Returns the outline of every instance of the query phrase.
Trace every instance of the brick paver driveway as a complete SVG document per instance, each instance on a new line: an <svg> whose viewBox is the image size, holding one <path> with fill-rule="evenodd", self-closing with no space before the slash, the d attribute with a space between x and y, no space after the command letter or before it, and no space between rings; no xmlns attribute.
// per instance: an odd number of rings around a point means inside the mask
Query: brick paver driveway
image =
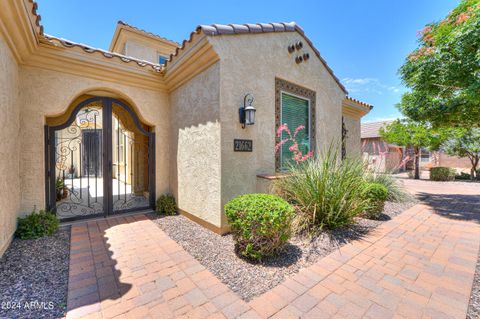
<svg viewBox="0 0 480 319"><path fill-rule="evenodd" d="M480 242L480 220L479 188L469 187L462 191L463 184L428 186L421 182L406 186L422 198L423 202L382 225L362 239L351 243L288 279L270 291L247 303L243 301L143 215L132 217L122 217L72 226L72 236L67 317L114 318L167 318L184 316L190 318L223 317L262 318L432 318L465 318Z"/></svg>

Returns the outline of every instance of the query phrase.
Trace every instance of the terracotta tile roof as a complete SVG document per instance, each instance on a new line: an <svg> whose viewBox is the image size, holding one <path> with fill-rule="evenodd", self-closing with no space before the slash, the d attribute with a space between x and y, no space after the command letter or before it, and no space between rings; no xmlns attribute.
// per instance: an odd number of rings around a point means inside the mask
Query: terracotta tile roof
<svg viewBox="0 0 480 319"><path fill-rule="evenodd" d="M197 31L199 27L203 33L210 36L229 34L256 33L279 32L292 32L297 31L297 28L303 32L300 27L297 26L295 22L291 22L287 23L268 23L246 24L233 24L225 25L221 24L203 25L197 26Z"/></svg>
<svg viewBox="0 0 480 319"><path fill-rule="evenodd" d="M353 98L349 96L346 96L346 99L359 104L363 106L367 107L371 109L373 109L373 105L369 104Z"/></svg>
<svg viewBox="0 0 480 319"><path fill-rule="evenodd" d="M343 91L347 94L347 90L335 75L332 70L321 56L319 51L315 47L309 38L305 34L302 28L294 22L289 22L287 23L267 23L245 24L231 24L225 25L221 24L203 25L199 25L194 32L191 33L189 39L183 41L181 47L177 48L174 54L170 55L169 61L171 61L184 49L186 44L192 42L193 35L202 33L208 36L229 35L252 33L290 32L296 32L300 33L313 50L322 63Z"/></svg>
<svg viewBox="0 0 480 319"><path fill-rule="evenodd" d="M384 126L389 124L393 122L392 120L388 121L383 121L369 122L361 123L361 138L376 138L380 137L379 130Z"/></svg>
<svg viewBox="0 0 480 319"><path fill-rule="evenodd" d="M176 42L172 40L168 39L165 38L151 32L149 32L134 26L127 23L121 20L120 20L116 23L122 25L135 30L144 34L160 39L164 41L167 41L173 44L174 45L179 46L179 43Z"/></svg>
<svg viewBox="0 0 480 319"><path fill-rule="evenodd" d="M198 34L203 33L208 36L212 36L232 34L253 33L284 32L297 32L301 34L339 86L346 94L348 93L346 89L334 74L333 71L322 57L309 38L305 34L302 28L294 22L282 23L267 23L245 24L231 24L225 25L221 24L203 25L199 25L194 32L191 33L189 39L182 42L182 45L177 48L174 54L170 55L170 58L164 66L145 61L100 49L94 48L86 45L44 34L43 26L40 24L41 16L37 13L38 5L35 0L27 0L33 5L32 12L34 16L38 34L42 36L49 41L58 43L67 48L75 47L79 47L88 53L93 53L97 52L102 54L105 58L117 58L126 63L134 62L141 67L149 66L157 72L161 72L171 60L179 54L180 50L184 49L186 44L191 42L194 34ZM178 45L177 43L128 24L123 21L118 21L118 23L157 38L171 42Z"/></svg>
<svg viewBox="0 0 480 319"><path fill-rule="evenodd" d="M36 1L34 0L30 0L28 1L32 4L32 8L31 13L33 15L35 23L36 28L37 26L37 31L39 35L43 35L44 33L44 29L42 25L41 24L41 17L38 13L37 11L38 9L38 5Z"/></svg>
<svg viewBox="0 0 480 319"><path fill-rule="evenodd" d="M137 65L141 67L148 67L152 68L156 72L161 72L163 69L162 65L153 63L143 60L138 59L131 57L108 51L96 48L64 39L55 37L50 35L44 34L43 37L51 44L56 46L60 45L66 48L72 48L76 47L81 48L84 52L92 54L98 53L107 58L112 59L114 58L126 63L130 63L133 62Z"/></svg>
<svg viewBox="0 0 480 319"><path fill-rule="evenodd" d="M116 58L123 62L128 63L134 62L137 65L141 67L150 67L156 72L161 72L163 69L162 65L153 63L146 61L123 55L92 47L84 44L78 43L61 38L55 37L44 33L44 29L40 22L42 17L38 13L38 3L34 0L28 0L32 5L32 9L31 13L34 17L35 25L37 28L37 32L40 37L46 40L51 44L56 45L60 45L66 48L70 48L77 47L81 48L84 52L89 53L99 53L105 57L111 59ZM135 27L129 26L133 28Z"/></svg>

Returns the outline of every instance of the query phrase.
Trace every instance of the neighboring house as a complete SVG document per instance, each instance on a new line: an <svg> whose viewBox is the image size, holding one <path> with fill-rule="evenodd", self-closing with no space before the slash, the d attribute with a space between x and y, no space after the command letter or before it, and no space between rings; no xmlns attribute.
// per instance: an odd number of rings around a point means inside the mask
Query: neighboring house
<svg viewBox="0 0 480 319"><path fill-rule="evenodd" d="M403 160L405 157L405 148L387 143L380 138L379 129L392 122L393 121L380 121L378 122L366 122L361 124L361 138L362 152L365 158L368 160L369 166L377 171L383 172L388 171L401 171L405 169L405 164Z"/></svg>
<svg viewBox="0 0 480 319"><path fill-rule="evenodd" d="M237 195L267 190L268 185L292 155L287 147L275 154L276 130L285 122L293 129L300 124L306 126L301 145L306 150L321 150L334 141L342 141L344 156L360 156L360 118L371 110L371 106L348 97L347 92L299 26L294 23L201 25L181 45L123 23L118 23L109 51L105 51L45 34L37 10L37 4L31 0L3 0L0 12L0 82L1 138L0 169L0 252L6 248L16 227L16 218L37 208L53 209L62 220L106 216L154 208L156 198L162 193L174 193L181 213L221 234L229 229L223 210L224 204ZM240 115L246 112L248 121L255 114L254 126L240 124Z"/></svg>
<svg viewBox="0 0 480 319"><path fill-rule="evenodd" d="M395 145L389 144L382 140L379 132L381 128L389 124L394 121L379 121L375 122L366 122L361 124L361 136L362 152L368 161L370 167L382 172L389 171L395 172L414 169L414 161L413 163L414 154L413 149L408 147L407 148ZM435 152L431 152L426 149L421 149L420 160L420 168L423 169L439 166L456 168L458 170L465 170L471 167L470 161L466 158L453 157L446 154L442 151Z"/></svg>

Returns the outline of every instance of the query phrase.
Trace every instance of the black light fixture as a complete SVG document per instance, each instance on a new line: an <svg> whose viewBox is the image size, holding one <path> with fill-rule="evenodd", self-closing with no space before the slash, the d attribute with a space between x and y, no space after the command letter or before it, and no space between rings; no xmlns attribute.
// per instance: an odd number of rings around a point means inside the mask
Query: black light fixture
<svg viewBox="0 0 480 319"><path fill-rule="evenodd" d="M242 124L242 128L245 128L247 124L248 125L253 125L255 122L255 114L256 110L253 105L254 98L252 94L246 94L244 98L244 106L239 108L239 115L240 123Z"/></svg>

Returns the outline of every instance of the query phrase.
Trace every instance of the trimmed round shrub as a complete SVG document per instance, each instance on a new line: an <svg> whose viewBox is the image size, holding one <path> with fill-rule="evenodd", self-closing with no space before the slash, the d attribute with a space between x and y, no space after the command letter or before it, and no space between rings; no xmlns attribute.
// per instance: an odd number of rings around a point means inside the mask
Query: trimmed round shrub
<svg viewBox="0 0 480 319"><path fill-rule="evenodd" d="M259 261L266 257L277 254L282 248L291 236L291 230L290 228L294 210L292 206L283 199L275 195L265 194L247 194L235 198L225 205L225 212L231 227L232 234L236 244L236 250L240 255L252 260Z"/></svg>
<svg viewBox="0 0 480 319"><path fill-rule="evenodd" d="M364 214L366 218L374 219L378 218L383 211L384 207L384 204L388 197L388 189L384 185L377 183L366 183L363 190L362 195L363 198L368 201L368 207Z"/></svg>
<svg viewBox="0 0 480 319"><path fill-rule="evenodd" d="M22 239L35 239L40 237L53 235L58 229L59 225L59 221L55 214L48 211L42 210L38 212L34 210L32 213L23 218L18 218L18 224L16 232L16 236Z"/></svg>
<svg viewBox="0 0 480 319"><path fill-rule="evenodd" d="M176 215L177 213L177 208L175 199L173 195L169 194L163 194L157 199L156 204L156 210L158 214L169 215Z"/></svg>
<svg viewBox="0 0 480 319"><path fill-rule="evenodd" d="M430 180L437 181L452 181L455 179L455 175L456 173L455 169L446 167L432 167L430 171Z"/></svg>
<svg viewBox="0 0 480 319"><path fill-rule="evenodd" d="M387 200L394 202L402 202L406 201L410 199L409 195L399 183L397 179L390 173L382 173L371 171L367 171L366 178L365 177L366 182L371 183L377 183L382 185L387 188L388 192Z"/></svg>

